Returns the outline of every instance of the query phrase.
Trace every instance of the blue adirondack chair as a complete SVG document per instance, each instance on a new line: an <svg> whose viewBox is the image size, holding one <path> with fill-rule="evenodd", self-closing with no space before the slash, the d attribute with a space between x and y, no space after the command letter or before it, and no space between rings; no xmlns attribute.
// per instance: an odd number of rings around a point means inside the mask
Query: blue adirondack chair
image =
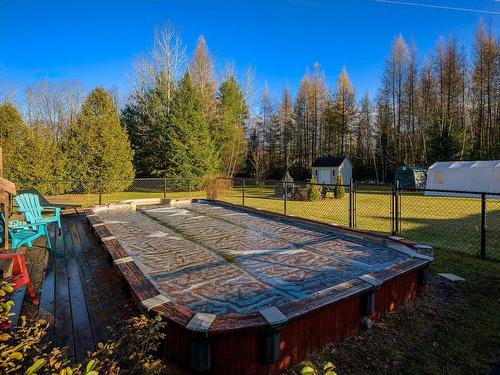
<svg viewBox="0 0 500 375"><path fill-rule="evenodd" d="M24 224L19 221L15 220L9 220L8 230L9 232L9 237L12 242L11 248L16 249L23 245L27 245L28 247L32 247L33 241L42 236L46 236L47 240L47 247L51 250L51 245L49 237L46 228L46 224L44 225L35 226L28 224ZM5 219L3 213L0 216L0 243L3 243L5 240L5 234L4 229Z"/></svg>
<svg viewBox="0 0 500 375"><path fill-rule="evenodd" d="M57 223L59 231L59 235L62 233L61 228L61 209L58 207L42 206L38 195L29 192L18 194L15 198L18 207L18 211L24 215L24 219L27 223L41 225L45 224L45 231L47 231L47 224L52 223ZM46 211L52 211L52 215L46 216L42 215Z"/></svg>

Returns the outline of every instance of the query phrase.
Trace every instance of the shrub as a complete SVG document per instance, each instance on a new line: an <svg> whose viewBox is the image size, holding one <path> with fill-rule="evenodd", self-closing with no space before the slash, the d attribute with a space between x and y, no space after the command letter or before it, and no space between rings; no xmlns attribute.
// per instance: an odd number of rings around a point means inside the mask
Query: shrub
<svg viewBox="0 0 500 375"><path fill-rule="evenodd" d="M324 184L321 188L321 197L322 199L326 199L327 197L328 189Z"/></svg>
<svg viewBox="0 0 500 375"><path fill-rule="evenodd" d="M341 175L339 173L337 176L336 185L334 189L334 198L339 199L343 198L345 195L345 189L343 185L343 180Z"/></svg>
<svg viewBox="0 0 500 375"><path fill-rule="evenodd" d="M305 188L305 189L298 185L297 185L293 187L292 194L291 193L292 200L297 201L306 201L308 200L307 196L308 188Z"/></svg>
<svg viewBox="0 0 500 375"><path fill-rule="evenodd" d="M309 201L316 201L320 199L321 195L321 189L320 185L318 185L317 179L313 176L309 185L307 196Z"/></svg>
<svg viewBox="0 0 500 375"><path fill-rule="evenodd" d="M132 374L161 374L165 369L165 364L160 360L154 358L164 334L165 323L161 322L161 318L150 319L143 315L120 323L117 329L111 329L111 339L105 343L99 343L97 351L90 354L86 365L70 363L65 349L51 346L46 340L42 340L46 335L48 325L44 320L38 319L33 322L28 323L25 317L21 317L19 326L13 331L6 330L3 324L0 333L0 374L14 374L23 373L27 375L45 374L49 375L89 375L106 374L113 375L121 373ZM10 311L13 305L12 301L6 301L8 293L12 292L12 286L4 282L0 282L0 323L8 323L11 315Z"/></svg>
<svg viewBox="0 0 500 375"><path fill-rule="evenodd" d="M216 175L210 177L205 180L205 187L207 199L219 199L223 195L225 191L231 188L232 180L226 179L220 175Z"/></svg>
<svg viewBox="0 0 500 375"><path fill-rule="evenodd" d="M312 362L308 361L304 361L300 364L301 370L301 375L337 375L336 371L335 370L335 365L331 362L326 362L323 366L322 370L318 370L314 364Z"/></svg>

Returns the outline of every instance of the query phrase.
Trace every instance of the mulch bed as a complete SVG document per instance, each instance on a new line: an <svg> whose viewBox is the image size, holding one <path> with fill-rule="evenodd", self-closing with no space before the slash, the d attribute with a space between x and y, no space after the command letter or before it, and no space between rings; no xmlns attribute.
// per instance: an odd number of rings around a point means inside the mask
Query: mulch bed
<svg viewBox="0 0 500 375"><path fill-rule="evenodd" d="M340 343L328 345L310 355L308 359L321 368L325 362L330 361L334 363L338 374L375 374L404 373L404 362L407 357L413 354L416 346L432 337L433 332L450 318L452 314L458 314L452 307L463 302L462 292L450 282L440 276L430 273L426 292L408 304L399 308L395 313L387 314L378 321L370 331L360 332ZM300 366L297 366L288 372L288 374L300 374ZM430 351L438 346L438 342L431 342Z"/></svg>

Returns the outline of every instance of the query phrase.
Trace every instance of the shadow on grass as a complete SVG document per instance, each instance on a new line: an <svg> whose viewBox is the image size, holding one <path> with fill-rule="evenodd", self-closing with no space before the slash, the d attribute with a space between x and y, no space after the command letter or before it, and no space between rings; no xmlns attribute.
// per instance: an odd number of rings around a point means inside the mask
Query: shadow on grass
<svg viewBox="0 0 500 375"><path fill-rule="evenodd" d="M468 254L474 256L479 256L481 247L481 214L473 214L458 218L411 218L403 217L401 225L401 236L412 241L427 243L437 248L442 250ZM492 210L487 213L486 224L486 257L491 259L500 260L500 210Z"/></svg>

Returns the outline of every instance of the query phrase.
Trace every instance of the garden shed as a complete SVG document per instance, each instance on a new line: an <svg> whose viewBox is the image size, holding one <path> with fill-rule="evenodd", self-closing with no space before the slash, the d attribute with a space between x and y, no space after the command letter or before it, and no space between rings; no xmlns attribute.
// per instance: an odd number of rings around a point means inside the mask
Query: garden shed
<svg viewBox="0 0 500 375"><path fill-rule="evenodd" d="M426 189L449 190L477 192L485 192L500 193L500 160L493 160L489 161L451 161L434 163L428 170ZM449 193L443 192L426 192L426 195L450 195Z"/></svg>
<svg viewBox="0 0 500 375"><path fill-rule="evenodd" d="M320 184L336 184L338 175L342 176L343 185L348 185L352 175L352 164L348 158L344 156L335 157L329 156L317 158L312 165L312 176L315 177Z"/></svg>
<svg viewBox="0 0 500 375"><path fill-rule="evenodd" d="M395 181L399 182L400 187L409 188L414 188L423 189L426 187L427 171L427 167L423 166L401 166L396 169L395 174Z"/></svg>

